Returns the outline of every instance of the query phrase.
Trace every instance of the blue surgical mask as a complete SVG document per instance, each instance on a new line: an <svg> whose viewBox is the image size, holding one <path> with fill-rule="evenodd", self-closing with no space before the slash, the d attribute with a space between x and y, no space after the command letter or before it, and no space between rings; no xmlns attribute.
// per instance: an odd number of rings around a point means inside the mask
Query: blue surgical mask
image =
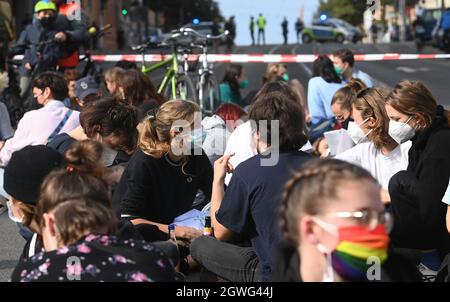
<svg viewBox="0 0 450 302"><path fill-rule="evenodd" d="M202 146L204 141L206 137L206 133L204 132L202 128L195 129L197 130L192 131L190 135L192 147L197 146Z"/></svg>

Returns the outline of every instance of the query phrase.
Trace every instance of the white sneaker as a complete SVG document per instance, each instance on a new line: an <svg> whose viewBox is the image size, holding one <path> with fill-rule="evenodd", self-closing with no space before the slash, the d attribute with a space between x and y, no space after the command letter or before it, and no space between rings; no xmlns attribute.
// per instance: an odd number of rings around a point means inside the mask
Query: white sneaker
<svg viewBox="0 0 450 302"><path fill-rule="evenodd" d="M422 280L425 282L434 282L438 273L438 271L435 271L430 269L425 265L422 263L420 263L417 267L422 276Z"/></svg>

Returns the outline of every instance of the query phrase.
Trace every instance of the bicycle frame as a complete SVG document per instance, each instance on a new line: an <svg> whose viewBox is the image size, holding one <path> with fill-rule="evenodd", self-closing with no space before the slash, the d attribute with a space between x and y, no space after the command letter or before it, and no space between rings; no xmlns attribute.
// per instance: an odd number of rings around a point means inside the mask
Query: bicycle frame
<svg viewBox="0 0 450 302"><path fill-rule="evenodd" d="M147 75L148 74L169 66L168 70L161 83L158 89L158 94L162 94L167 86L170 82L172 95L173 99L177 99L176 82L176 76L179 70L179 63L177 55L172 55L172 57L168 59L149 66L145 65L145 56L143 56L143 60L144 64L141 68L141 72ZM180 96L183 100L187 97L184 95L184 91L180 91Z"/></svg>

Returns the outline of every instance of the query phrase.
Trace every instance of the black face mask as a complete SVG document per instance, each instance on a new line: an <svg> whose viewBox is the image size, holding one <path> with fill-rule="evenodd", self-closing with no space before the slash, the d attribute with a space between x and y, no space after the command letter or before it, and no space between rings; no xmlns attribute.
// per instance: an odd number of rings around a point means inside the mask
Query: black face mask
<svg viewBox="0 0 450 302"><path fill-rule="evenodd" d="M47 27L51 26L54 22L56 18L57 17L42 17L44 18L40 19L40 23L41 23L43 27Z"/></svg>

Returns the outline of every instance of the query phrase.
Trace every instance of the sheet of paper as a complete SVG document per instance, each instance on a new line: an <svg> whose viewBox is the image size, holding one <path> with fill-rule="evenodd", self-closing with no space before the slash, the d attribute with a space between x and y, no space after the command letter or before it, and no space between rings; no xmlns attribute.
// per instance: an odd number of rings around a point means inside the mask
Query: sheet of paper
<svg viewBox="0 0 450 302"><path fill-rule="evenodd" d="M340 130L335 130L323 133L327 141L329 149L330 149L330 156L335 156L351 148L355 145L353 141L345 129L338 129Z"/></svg>

